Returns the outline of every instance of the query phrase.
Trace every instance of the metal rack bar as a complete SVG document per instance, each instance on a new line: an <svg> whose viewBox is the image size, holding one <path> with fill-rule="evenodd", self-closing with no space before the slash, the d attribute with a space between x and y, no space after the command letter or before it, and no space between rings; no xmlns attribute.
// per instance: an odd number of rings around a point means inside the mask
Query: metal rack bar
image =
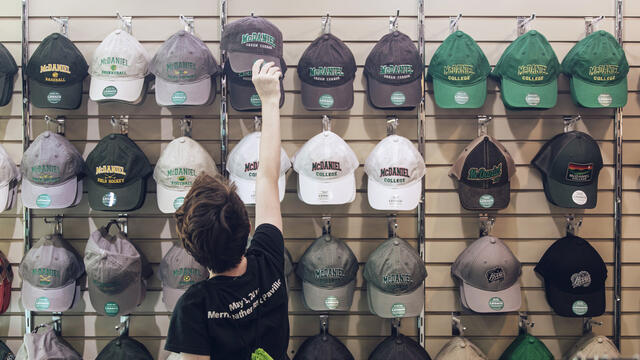
<svg viewBox="0 0 640 360"><path fill-rule="evenodd" d="M621 329L622 290L621 271L621 235L622 231L621 227L622 217L622 161L623 121L622 108L615 109L614 130L614 136L615 140L614 153L615 166L614 187L615 188L614 201L614 297L613 301L614 317L613 341L618 348L620 347ZM614 0L616 13L615 34L618 41L622 46L623 42L623 0Z"/></svg>
<svg viewBox="0 0 640 360"><path fill-rule="evenodd" d="M417 220L418 240L419 252L424 263L426 263L425 240L425 179L423 176L422 181L420 200L417 209ZM425 137L424 133L425 119L426 114L425 109L425 77L421 75L421 83L422 95L417 114L417 127L418 149L423 158L425 154ZM424 21L424 0L417 0L418 40L418 48L422 63L422 70L426 68L425 54ZM419 341L421 346L425 347L425 308L424 304L426 300L426 295L423 304L423 308L418 319ZM425 294L424 282L423 284L423 294Z"/></svg>
<svg viewBox="0 0 640 360"><path fill-rule="evenodd" d="M228 111L227 90L227 78L223 71L221 78L220 105L220 128L221 150L220 173L227 177L226 165L228 149L228 116L227 109ZM219 0L220 12L220 39L222 39L227 22L227 0ZM226 62L226 52L220 48L220 63L224 65Z"/></svg>

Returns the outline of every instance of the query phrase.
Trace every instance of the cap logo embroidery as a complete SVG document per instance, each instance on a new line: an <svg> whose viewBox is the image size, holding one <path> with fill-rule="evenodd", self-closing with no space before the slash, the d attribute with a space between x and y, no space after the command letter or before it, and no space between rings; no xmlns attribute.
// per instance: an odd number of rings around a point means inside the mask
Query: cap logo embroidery
<svg viewBox="0 0 640 360"><path fill-rule="evenodd" d="M105 57L100 59L100 65L103 66L108 65L108 70L101 69L101 75L126 75L126 70L118 70L118 66L128 67L128 61L126 58L116 57Z"/></svg>
<svg viewBox="0 0 640 360"><path fill-rule="evenodd" d="M585 164L575 163L570 162L568 165L566 179L570 181L577 182L588 182L592 180L593 170L594 167L592 163Z"/></svg>
<svg viewBox="0 0 640 360"><path fill-rule="evenodd" d="M499 163L490 169L483 168L470 168L468 172L467 180L476 181L486 181L491 180L495 185L501 177L503 173L503 164Z"/></svg>
<svg viewBox="0 0 640 360"><path fill-rule="evenodd" d="M104 165L100 166L96 166L95 175L107 175L105 176L97 178L97 182L105 184L117 184L124 183L124 178L116 178L117 175L126 176L126 172L123 166L111 165Z"/></svg>
<svg viewBox="0 0 640 360"><path fill-rule="evenodd" d="M338 172L342 171L340 162L336 161L321 161L317 162L312 162L312 171L314 171L316 176L323 177L331 177L338 176Z"/></svg>
<svg viewBox="0 0 640 360"><path fill-rule="evenodd" d="M201 277L201 273L199 269L193 268L181 268L173 270L172 274L176 277L180 277L179 285L190 285L195 283L195 278Z"/></svg>
<svg viewBox="0 0 640 360"><path fill-rule="evenodd" d="M488 270L485 275L489 284L502 281L505 279L505 273L503 268L501 267L496 267L496 268Z"/></svg>
<svg viewBox="0 0 640 360"><path fill-rule="evenodd" d="M175 168L167 170L167 177L176 177L176 179L172 179L170 182L171 185L181 185L188 186L192 184L188 181L187 176L196 177L198 175L195 169L187 168Z"/></svg>
<svg viewBox="0 0 640 360"><path fill-rule="evenodd" d="M241 35L241 44L247 44L244 46L251 46L256 47L260 44L251 44L254 43L263 43L268 45L271 47L276 47L275 37L269 34L260 32L254 32L250 33L246 33Z"/></svg>
<svg viewBox="0 0 640 360"><path fill-rule="evenodd" d="M452 64L450 65L445 65L443 69L443 75L447 76L447 79L451 81L467 81L471 79L471 76L475 74L474 66L469 64Z"/></svg>
<svg viewBox="0 0 640 360"><path fill-rule="evenodd" d="M60 168L56 165L43 164L41 165L36 165L31 167L32 174L31 179L40 183L48 183L46 184L57 182L60 178Z"/></svg>
<svg viewBox="0 0 640 360"><path fill-rule="evenodd" d="M389 65L381 65L379 74L382 75L387 75L389 74L394 75L398 75L411 74L414 72L413 67L411 64L404 64L398 65L393 64Z"/></svg>
<svg viewBox="0 0 640 360"><path fill-rule="evenodd" d="M172 62L166 64L166 71L168 79L177 80L190 80L195 78L196 64L192 62L181 61L179 62Z"/></svg>
<svg viewBox="0 0 640 360"><path fill-rule="evenodd" d="M71 74L69 65L59 64L45 64L40 66L40 73L52 73L51 77L45 76L45 81L52 82L62 83L66 82L66 78L60 77L58 73L62 73Z"/></svg>
<svg viewBox="0 0 640 360"><path fill-rule="evenodd" d="M546 65L538 64L527 64L518 66L518 76L520 76L523 81L543 81L548 73Z"/></svg>
<svg viewBox="0 0 640 360"><path fill-rule="evenodd" d="M318 279L340 279L345 277L345 270L342 268L322 268L320 269L316 269L314 273L315 278Z"/></svg>
<svg viewBox="0 0 640 360"><path fill-rule="evenodd" d="M571 276L572 287L574 288L583 287L589 287L591 284L591 277L589 272L585 271L581 271L577 273L576 273Z"/></svg>
<svg viewBox="0 0 640 360"><path fill-rule="evenodd" d="M380 169L380 176L385 183L391 183L395 184L400 183L406 183L406 179L403 178L409 178L410 176L408 168L396 167L389 167L387 168ZM402 177L400 178L388 178L390 177Z"/></svg>
<svg viewBox="0 0 640 360"><path fill-rule="evenodd" d="M244 172L246 173L248 172L250 177L256 177L257 175L256 171L257 172L259 165L259 161L252 161L254 162L245 163L245 167Z"/></svg>
<svg viewBox="0 0 640 360"><path fill-rule="evenodd" d="M405 273L403 274L388 274L383 276L383 282L385 285L389 285L394 288L400 288L413 283L413 279L411 274Z"/></svg>
<svg viewBox="0 0 640 360"><path fill-rule="evenodd" d="M616 76L619 72L619 66L612 64L602 64L589 67L589 76L591 76L593 80L598 81L612 81L616 79Z"/></svg>
<svg viewBox="0 0 640 360"><path fill-rule="evenodd" d="M38 280L40 285L50 285L52 281L52 278L59 278L59 271L54 269L46 268L37 268L32 270L32 274L37 275L38 275Z"/></svg>
<svg viewBox="0 0 640 360"><path fill-rule="evenodd" d="M343 67L339 66L322 66L318 67L309 67L309 76L319 81L334 81L339 79L344 76L344 72Z"/></svg>

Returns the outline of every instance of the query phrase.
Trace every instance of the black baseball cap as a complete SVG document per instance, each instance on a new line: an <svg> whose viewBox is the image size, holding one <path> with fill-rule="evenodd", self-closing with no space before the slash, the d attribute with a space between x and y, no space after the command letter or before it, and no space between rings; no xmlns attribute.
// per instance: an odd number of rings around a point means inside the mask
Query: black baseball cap
<svg viewBox="0 0 640 360"><path fill-rule="evenodd" d="M595 207L597 202L597 190L598 176L603 164L600 148L594 139L586 133L576 131L566 132L555 136L545 144L531 162L541 172L546 198L556 206L567 208L585 208L590 209Z"/></svg>
<svg viewBox="0 0 640 360"><path fill-rule="evenodd" d="M238 111L260 111L262 103L252 82L252 72L251 70L238 73L235 72L227 61L224 65L224 73L226 74L227 78L228 87L230 102L233 108ZM283 76L280 79L280 99L279 106L282 107L285 99L283 85L283 81L284 75L287 69L286 65L283 59L279 59L275 64L279 64Z"/></svg>
<svg viewBox="0 0 640 360"><path fill-rule="evenodd" d="M271 22L261 17L253 16L248 16L232 22L226 25L222 35L221 44L222 49L227 51L228 60L234 72L239 73L250 71L254 62L259 59L263 59L267 62L273 62L278 64L279 59L283 58L283 39L281 31Z"/></svg>
<svg viewBox="0 0 640 360"><path fill-rule="evenodd" d="M13 57L5 46L0 43L0 106L4 106L8 104L12 97L15 74L17 73L18 67Z"/></svg>
<svg viewBox="0 0 640 360"><path fill-rule="evenodd" d="M354 360L353 356L346 346L337 338L328 333L324 334L320 334L306 339L299 348L293 360Z"/></svg>
<svg viewBox="0 0 640 360"><path fill-rule="evenodd" d="M381 108L411 109L418 105L422 97L422 91L421 80L424 69L420 55L412 40L406 35L397 30L383 36L368 55L365 64L364 73L367 78L367 96L373 107Z"/></svg>
<svg viewBox="0 0 640 360"><path fill-rule="evenodd" d="M89 170L88 193L90 206L93 210L112 211L129 211L139 208L143 204L146 191L146 178L152 173L152 167L142 150L126 135L118 134L111 134L104 137L87 157L86 163Z"/></svg>
<svg viewBox="0 0 640 360"><path fill-rule="evenodd" d="M30 100L34 106L42 108L76 109L81 105L83 80L88 74L88 64L76 46L66 37L59 33L52 33L42 41L29 60L26 71L28 78Z"/></svg>
<svg viewBox="0 0 640 360"><path fill-rule="evenodd" d="M414 340L401 334L395 335L397 336L392 335L388 337L375 348L368 359L371 360L431 360L431 359L426 350L418 343Z"/></svg>
<svg viewBox="0 0 640 360"><path fill-rule="evenodd" d="M551 245L544 254L534 269L539 274L544 278L545 294L548 303L558 315L569 317L594 317L602 315L605 310L606 301L605 292L605 281L607 277L607 270L606 265L596 250L585 240L577 236L569 234Z"/></svg>
<svg viewBox="0 0 640 360"><path fill-rule="evenodd" d="M121 360L125 359L130 360L153 360L152 356L146 347L142 343L126 335L121 335L108 343L98 355L95 360Z"/></svg>
<svg viewBox="0 0 640 360"><path fill-rule="evenodd" d="M8 346L1 340L0 341L0 360L14 360L15 356Z"/></svg>
<svg viewBox="0 0 640 360"><path fill-rule="evenodd" d="M349 110L353 104L353 81L355 77L356 67L355 58L347 46L338 38L331 34L323 34L311 43L305 51L299 61L297 71L301 82L302 104L308 110L336 110L340 111Z"/></svg>
<svg viewBox="0 0 640 360"><path fill-rule="evenodd" d="M510 178L514 175L516 168L512 158L504 146L492 137L484 134L472 141L462 152L450 171L450 175L458 179L458 191L461 204L466 210L495 210L507 208L510 201Z"/></svg>

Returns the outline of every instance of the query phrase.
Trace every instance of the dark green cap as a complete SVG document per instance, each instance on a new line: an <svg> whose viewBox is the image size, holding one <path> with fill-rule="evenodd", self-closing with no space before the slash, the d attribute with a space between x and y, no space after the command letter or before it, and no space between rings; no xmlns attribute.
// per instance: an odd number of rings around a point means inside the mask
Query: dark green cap
<svg viewBox="0 0 640 360"><path fill-rule="evenodd" d="M539 339L529 334L520 334L509 346L498 360L555 360L552 354L548 349Z"/></svg>
<svg viewBox="0 0 640 360"><path fill-rule="evenodd" d="M475 41L468 35L461 31L456 31L447 37L432 57L428 70L427 79L433 81L435 101L440 108L477 108L482 107L486 99L487 87L487 77L491 71L490 65L485 55Z"/></svg>
<svg viewBox="0 0 640 360"><path fill-rule="evenodd" d="M557 99L557 80L560 70L560 66L555 53L545 37L534 29L519 37L508 46L491 74L501 79L501 94L504 104L511 108L536 108L543 109L555 107Z"/></svg>
<svg viewBox="0 0 640 360"><path fill-rule="evenodd" d="M576 44L565 57L562 63L562 70L566 75L571 77L571 94L574 102L581 106L591 108L612 108L623 107L627 102L627 77L629 66L624 51L617 41L610 33L601 30L591 34Z"/></svg>

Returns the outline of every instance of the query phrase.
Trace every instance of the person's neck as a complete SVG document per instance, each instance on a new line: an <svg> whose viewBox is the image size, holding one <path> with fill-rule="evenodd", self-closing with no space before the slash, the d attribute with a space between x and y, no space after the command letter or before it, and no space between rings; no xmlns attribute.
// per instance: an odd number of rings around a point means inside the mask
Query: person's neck
<svg viewBox="0 0 640 360"><path fill-rule="evenodd" d="M242 275L246 272L247 266L247 260L245 256L244 255L241 259L240 263L235 267L224 272L220 273L215 273L211 271L210 272L210 278L212 278L218 276L222 276L237 277Z"/></svg>

